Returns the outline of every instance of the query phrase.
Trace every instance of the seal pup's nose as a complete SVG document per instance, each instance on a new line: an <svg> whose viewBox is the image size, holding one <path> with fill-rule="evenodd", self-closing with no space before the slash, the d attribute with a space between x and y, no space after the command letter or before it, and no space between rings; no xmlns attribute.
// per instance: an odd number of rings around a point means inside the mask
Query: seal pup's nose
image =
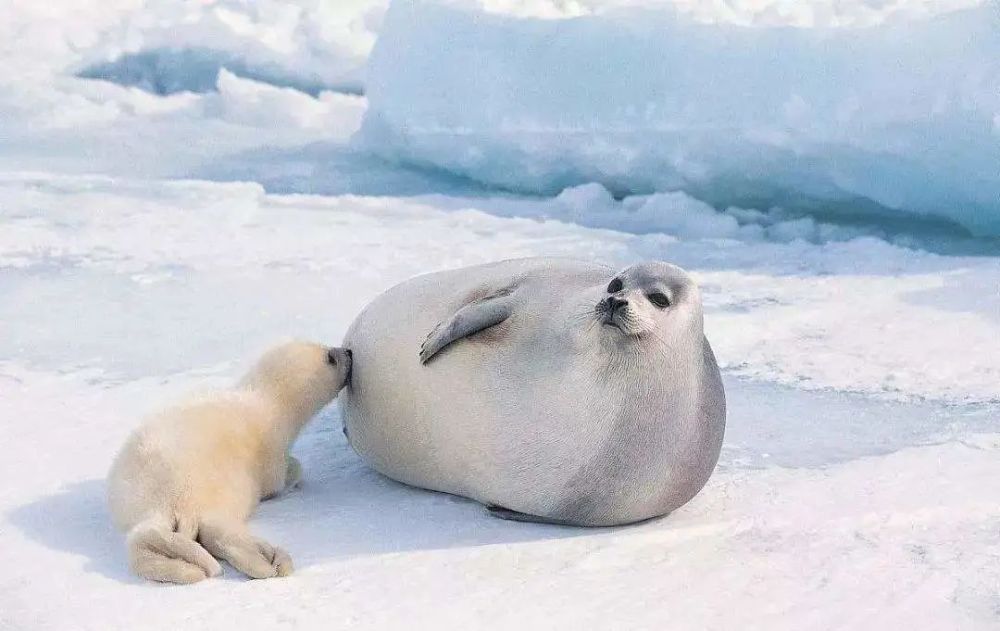
<svg viewBox="0 0 1000 631"><path fill-rule="evenodd" d="M336 347L332 347L328 349L327 357L329 364L336 366L346 360L348 362L352 362L352 352L348 349Z"/></svg>

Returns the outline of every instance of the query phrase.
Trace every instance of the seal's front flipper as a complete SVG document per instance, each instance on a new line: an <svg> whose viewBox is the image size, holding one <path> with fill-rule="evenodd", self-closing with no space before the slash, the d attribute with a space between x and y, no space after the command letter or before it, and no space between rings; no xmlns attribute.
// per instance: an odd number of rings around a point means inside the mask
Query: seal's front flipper
<svg viewBox="0 0 1000 631"><path fill-rule="evenodd" d="M488 513L492 516L500 519L512 521L556 525L575 525L570 522L556 519L552 519L515 511L496 505L487 505L486 508Z"/></svg>
<svg viewBox="0 0 1000 631"><path fill-rule="evenodd" d="M451 318L440 323L428 336L420 348L420 363L426 363L442 349L451 343L474 334L505 321L512 314L512 304L509 290L467 305L458 310Z"/></svg>

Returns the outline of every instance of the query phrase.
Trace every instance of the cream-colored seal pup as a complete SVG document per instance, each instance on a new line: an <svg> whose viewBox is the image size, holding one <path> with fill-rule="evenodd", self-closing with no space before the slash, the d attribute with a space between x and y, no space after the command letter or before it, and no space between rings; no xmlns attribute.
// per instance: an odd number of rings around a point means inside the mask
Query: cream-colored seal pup
<svg viewBox="0 0 1000 631"><path fill-rule="evenodd" d="M261 499L271 497L299 482L301 466L287 451L306 422L335 397L348 379L351 364L350 351L304 342L291 342L268 351L233 390L196 398L153 416L131 435L114 462L108 480L109 505L116 524L126 532L130 564L136 573L151 580L188 584L222 572L216 556L252 578L263 578L288 575L293 563L285 551L251 535L244 524Z"/></svg>
<svg viewBox="0 0 1000 631"><path fill-rule="evenodd" d="M346 432L351 444L378 472L412 485L470 497L487 505L493 514L504 518L597 526L629 523L665 514L687 502L703 487L717 463L725 427L725 399L719 369L704 333L700 292L691 278L679 267L655 261L617 271L589 262L538 258L507 261L416 277L385 292L364 309L349 329L343 344L354 352L355 369L342 398Z"/></svg>

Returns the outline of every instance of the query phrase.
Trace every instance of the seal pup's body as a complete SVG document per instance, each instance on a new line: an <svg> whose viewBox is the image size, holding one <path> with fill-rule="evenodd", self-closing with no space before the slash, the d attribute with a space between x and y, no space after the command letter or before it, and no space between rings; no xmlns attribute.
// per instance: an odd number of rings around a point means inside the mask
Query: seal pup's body
<svg viewBox="0 0 1000 631"><path fill-rule="evenodd" d="M234 390L196 398L164 411L147 420L131 435L113 463L108 482L109 505L116 524L126 533L130 565L139 576L162 582L191 583L222 572L216 556L252 578L284 576L292 572L292 561L284 551L250 535L244 524L261 499L271 497L299 482L300 465L287 451L306 422L335 397L346 381L350 368L349 352L304 342L292 342L268 351Z"/></svg>
<svg viewBox="0 0 1000 631"><path fill-rule="evenodd" d="M634 267L617 274L597 264L558 259L521 259L420 276L391 289L367 306L349 329L343 344L353 350L356 365L343 398L345 430L353 447L377 470L404 483L473 498L501 517L593 526L629 523L668 513L690 499L702 488L716 464L724 432L725 402L717 364L702 331L701 294L681 269L658 262ZM655 307L646 296L657 294L671 305Z"/></svg>

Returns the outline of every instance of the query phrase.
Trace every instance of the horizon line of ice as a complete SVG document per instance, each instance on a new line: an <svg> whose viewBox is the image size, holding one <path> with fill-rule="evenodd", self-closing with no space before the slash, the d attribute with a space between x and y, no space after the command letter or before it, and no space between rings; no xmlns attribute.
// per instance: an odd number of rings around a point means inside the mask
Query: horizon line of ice
<svg viewBox="0 0 1000 631"><path fill-rule="evenodd" d="M703 24L674 11L637 9L559 20L507 16L428 0L392 3L369 63L367 89L369 108L354 143L389 160L444 170L514 192L553 195L570 186L597 181L618 196L680 190L717 206L779 207L835 219L837 215L923 216L953 222L977 237L1000 235L1000 2L993 0L972 8L921 19L900 19L862 28L815 28Z"/></svg>

